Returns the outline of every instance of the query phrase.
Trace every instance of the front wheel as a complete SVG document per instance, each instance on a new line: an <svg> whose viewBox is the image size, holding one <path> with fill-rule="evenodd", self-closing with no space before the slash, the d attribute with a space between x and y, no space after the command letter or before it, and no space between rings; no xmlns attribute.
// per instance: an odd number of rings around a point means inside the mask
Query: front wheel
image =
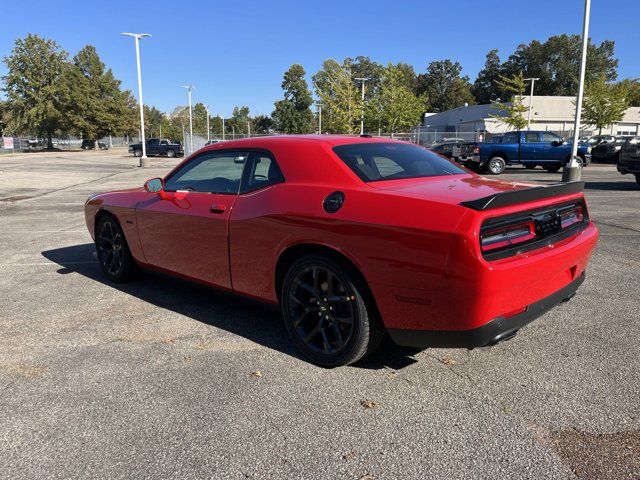
<svg viewBox="0 0 640 480"><path fill-rule="evenodd" d="M494 175L498 175L504 172L506 168L506 163L504 159L500 157L494 157L489 160L487 165L487 169L490 174Z"/></svg>
<svg viewBox="0 0 640 480"><path fill-rule="evenodd" d="M135 271L136 266L127 244L123 231L115 219L110 215L104 215L99 221L96 230L96 237L95 241L98 260L102 270L105 275L109 280L120 283L130 279Z"/></svg>
<svg viewBox="0 0 640 480"><path fill-rule="evenodd" d="M142 150L140 149L135 149L134 152L134 156L137 157L141 157L142 155Z"/></svg>
<svg viewBox="0 0 640 480"><path fill-rule="evenodd" d="M375 350L382 339L384 331L378 318L376 308L368 298L366 287L356 274L342 267L328 257L317 255L309 255L299 259L289 268L283 283L281 295L281 304L286 327L293 341L303 354L313 362L324 367L333 367L347 365L353 363Z"/></svg>

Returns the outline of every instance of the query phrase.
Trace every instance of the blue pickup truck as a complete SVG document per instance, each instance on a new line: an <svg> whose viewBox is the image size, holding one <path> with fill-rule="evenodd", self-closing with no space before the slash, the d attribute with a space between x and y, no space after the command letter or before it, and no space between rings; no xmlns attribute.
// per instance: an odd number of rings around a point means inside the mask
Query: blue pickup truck
<svg viewBox="0 0 640 480"><path fill-rule="evenodd" d="M549 172L557 172L569 161L571 156L572 144L554 133L545 131L515 131L506 133L494 143L485 142L473 144L474 155L466 158L465 166L496 175L503 173L507 165L521 164L530 170L540 166ZM584 167L591 162L591 147L586 144L578 144L578 155Z"/></svg>

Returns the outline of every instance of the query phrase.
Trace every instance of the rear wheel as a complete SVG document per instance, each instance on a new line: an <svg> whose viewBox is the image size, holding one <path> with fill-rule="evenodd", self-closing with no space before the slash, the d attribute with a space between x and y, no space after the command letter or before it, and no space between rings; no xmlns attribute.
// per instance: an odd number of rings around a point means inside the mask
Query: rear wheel
<svg viewBox="0 0 640 480"><path fill-rule="evenodd" d="M132 257L122 230L115 219L110 215L103 215L99 221L96 230L96 248L98 260L105 276L110 280L116 282L124 282L130 279L135 271L136 265Z"/></svg>
<svg viewBox="0 0 640 480"><path fill-rule="evenodd" d="M558 164L554 164L552 165L548 165L544 167L547 172L551 173L555 173L559 171L561 167L562 166Z"/></svg>
<svg viewBox="0 0 640 480"><path fill-rule="evenodd" d="M333 367L351 364L375 350L382 339L384 331L372 301L367 301L367 289L357 275L327 257L319 255L309 255L299 259L290 267L284 279L281 296L282 311L286 327L293 341L303 354L316 364L326 367Z"/></svg>
<svg viewBox="0 0 640 480"><path fill-rule="evenodd" d="M489 161L487 165L487 172L493 175L498 175L504 172L506 168L506 161L501 157L492 157Z"/></svg>
<svg viewBox="0 0 640 480"><path fill-rule="evenodd" d="M170 149L166 151L168 158L174 158L176 155L175 151L171 149Z"/></svg>
<svg viewBox="0 0 640 480"><path fill-rule="evenodd" d="M137 157L141 157L142 155L142 150L140 149L135 149L134 152L134 156Z"/></svg>

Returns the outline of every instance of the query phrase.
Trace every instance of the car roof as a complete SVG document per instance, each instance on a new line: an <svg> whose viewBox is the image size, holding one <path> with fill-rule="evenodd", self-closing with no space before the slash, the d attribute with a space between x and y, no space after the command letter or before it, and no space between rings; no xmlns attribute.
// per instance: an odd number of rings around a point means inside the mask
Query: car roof
<svg viewBox="0 0 640 480"><path fill-rule="evenodd" d="M315 143L321 143L331 147L341 145L361 143L408 143L403 141L393 139L373 137L367 137L344 135L275 135L271 136L264 136L233 140L227 140L207 147L218 149L223 148L248 148L272 145Z"/></svg>

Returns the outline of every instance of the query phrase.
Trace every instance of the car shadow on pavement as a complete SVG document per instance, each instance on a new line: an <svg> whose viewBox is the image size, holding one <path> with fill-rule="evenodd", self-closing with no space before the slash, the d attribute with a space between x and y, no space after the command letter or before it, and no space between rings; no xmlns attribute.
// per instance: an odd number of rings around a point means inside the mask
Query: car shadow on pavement
<svg viewBox="0 0 640 480"><path fill-rule="evenodd" d="M56 273L63 274L76 273L157 306L172 311L208 325L228 331L261 345L281 352L301 360L306 361L292 343L282 321L279 308L250 299L165 275L141 271L140 278L128 283L117 284L109 281L103 274L96 259L94 243L87 243L40 252L44 257L62 267ZM417 351L396 346L390 339L385 338L380 348L373 354L353 365L357 368L374 369L388 368L399 369L416 362L412 357Z"/></svg>

